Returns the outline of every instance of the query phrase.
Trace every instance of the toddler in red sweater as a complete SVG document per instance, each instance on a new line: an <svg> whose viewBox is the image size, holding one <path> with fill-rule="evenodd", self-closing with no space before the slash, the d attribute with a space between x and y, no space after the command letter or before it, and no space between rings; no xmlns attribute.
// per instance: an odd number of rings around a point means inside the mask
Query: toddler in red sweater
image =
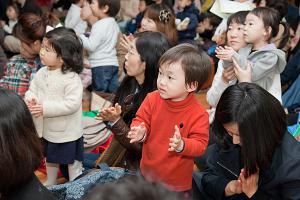
<svg viewBox="0 0 300 200"><path fill-rule="evenodd" d="M198 91L206 80L211 69L211 63L207 54L188 44L181 44L170 49L162 56L159 62L159 73L157 81L158 90L148 94L136 114L136 118L133 119L128 137L131 143L136 142L143 142L142 157L140 166L142 175L149 181L161 181L174 191L186 191L191 189L194 157L202 155L207 146L208 140L209 126L208 115L205 109L200 105L193 92Z"/></svg>

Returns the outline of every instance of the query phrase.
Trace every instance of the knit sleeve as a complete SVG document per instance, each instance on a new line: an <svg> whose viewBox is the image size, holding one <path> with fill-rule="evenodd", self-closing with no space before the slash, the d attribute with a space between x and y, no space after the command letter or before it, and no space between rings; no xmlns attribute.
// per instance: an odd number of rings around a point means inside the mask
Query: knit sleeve
<svg viewBox="0 0 300 200"><path fill-rule="evenodd" d="M151 115L152 111L151 104L152 106L154 102L151 101L155 100L152 98L153 93L149 93L151 94L148 94L141 105L136 114L136 117L132 120L131 127L135 126L139 126L140 123L144 122L147 132L148 135L151 131L150 129L151 125Z"/></svg>
<svg viewBox="0 0 300 200"><path fill-rule="evenodd" d="M187 156L199 156L203 154L206 148L208 143L209 133L209 117L207 112L203 111L202 113L198 114L198 115L195 119L193 124L191 124L190 133L189 133L187 138L182 138L184 141L185 146L181 154Z"/></svg>

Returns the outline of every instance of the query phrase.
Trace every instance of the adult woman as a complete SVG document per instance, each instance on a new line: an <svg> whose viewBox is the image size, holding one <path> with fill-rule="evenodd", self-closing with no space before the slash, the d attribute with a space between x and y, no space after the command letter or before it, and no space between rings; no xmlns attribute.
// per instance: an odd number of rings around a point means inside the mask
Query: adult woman
<svg viewBox="0 0 300 200"><path fill-rule="evenodd" d="M231 85L236 83L236 78L235 76L233 63L228 62L220 60L218 63L218 67L211 87L207 93L207 102L215 109L219 99L224 90ZM227 23L227 42L228 46L232 47L236 52L247 45L244 39L244 29L243 31L244 24L248 11L240 11L234 14L233 14L228 18Z"/></svg>
<svg viewBox="0 0 300 200"><path fill-rule="evenodd" d="M210 146L208 150L207 169L203 172L194 174L194 179L197 186L203 198L208 199L281 199L300 199L300 195L299 191L300 187L300 144L287 132L286 119L285 113L279 101L275 99L272 95L263 89L256 85L251 83L242 83L228 87L222 95L216 109L215 117L212 128L217 140L217 144Z"/></svg>
<svg viewBox="0 0 300 200"><path fill-rule="evenodd" d="M144 32L134 35L134 40L128 47L128 52L125 57L126 58L125 67L127 75L120 85L113 103L116 106L110 108L101 110L100 116L106 123L108 128L113 132L115 137L108 148L97 162L105 162L109 164L109 166L124 166L133 169L137 169L139 166L139 161L141 157L141 146L138 144L130 144L129 140L126 136L128 132L131 121L135 116L135 114L144 99L148 93L156 89L156 82L158 71L158 61L160 57L170 46L166 38L162 33L156 32ZM122 163L126 151L131 152L126 154L126 158L124 163Z"/></svg>
<svg viewBox="0 0 300 200"><path fill-rule="evenodd" d="M160 32L165 34L169 42L172 46L176 45L178 40L177 36L177 32L175 22L175 17L169 7L164 4L151 4L153 5L149 5L145 11L144 16L141 23L141 31L147 31Z"/></svg>
<svg viewBox="0 0 300 200"><path fill-rule="evenodd" d="M41 162L42 157L41 144L30 113L24 101L19 96L12 92L4 89L0 89L0 157L1 155L0 164L0 171L1 175L0 184L0 199L16 199L21 200L44 199L46 200L55 199L49 191L42 185L34 174L34 170L38 168Z"/></svg>

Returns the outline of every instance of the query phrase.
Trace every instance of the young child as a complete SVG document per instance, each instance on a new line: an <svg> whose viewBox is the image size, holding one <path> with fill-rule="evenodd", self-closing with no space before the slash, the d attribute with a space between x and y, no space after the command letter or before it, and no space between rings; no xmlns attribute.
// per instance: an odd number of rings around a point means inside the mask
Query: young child
<svg viewBox="0 0 300 200"><path fill-rule="evenodd" d="M68 11L67 15L65 19L65 27L70 28L71 28L79 35L85 33L87 26L87 22L80 18L81 6L82 8L85 1L86 0L72 0L73 3L72 4Z"/></svg>
<svg viewBox="0 0 300 200"><path fill-rule="evenodd" d="M177 26L179 43L180 42L189 42L193 41L196 36L196 31L200 18L199 9L195 8L194 0L179 0L178 4L180 9L182 9L182 11L177 13L176 18L180 20L180 22Z"/></svg>
<svg viewBox="0 0 300 200"><path fill-rule="evenodd" d="M218 59L229 61L236 61L236 65L251 73L251 70L247 70L248 66L252 69L251 81L257 84L268 91L280 101L281 101L281 92L280 73L283 71L286 64L284 52L276 48L275 44L270 43L271 38L276 36L278 32L280 20L278 12L273 9L265 7L259 7L250 11L246 18L244 30L244 39L249 45L241 49L237 53L230 47L218 47L216 51Z"/></svg>
<svg viewBox="0 0 300 200"><path fill-rule="evenodd" d="M198 91L207 78L212 66L208 56L204 52L200 52L194 46L187 44L181 44L170 49L162 56L159 62L159 73L157 81L158 90L153 92L149 93L143 102L131 124L131 129L128 135L130 142L143 142L142 157L140 165L142 175L149 181L156 180L160 181L167 185L170 189L177 191L186 191L191 189L194 156L199 156L205 151L208 141L208 131L209 127L208 114L198 101L193 93L194 91Z"/></svg>
<svg viewBox="0 0 300 200"><path fill-rule="evenodd" d="M39 135L43 137L44 143L44 152L46 160L47 181L43 184L48 185L56 184L57 174L59 168L59 164L68 164L69 180L72 181L82 173L83 140L82 137L83 133L82 118L82 97L83 87L78 73L82 71L83 63L82 52L83 48L81 43L72 29L60 27L47 33L43 40L40 52L40 57L42 62L45 66L38 71L33 79L29 89L26 93L25 98L32 115L34 116Z"/></svg>
<svg viewBox="0 0 300 200"><path fill-rule="evenodd" d="M11 4L7 6L6 13L8 20L9 18L8 24L5 23L5 21L0 20L0 27L4 30L6 34L12 34L13 27L15 26L18 21L19 12L18 8L16 4Z"/></svg>
<svg viewBox="0 0 300 200"><path fill-rule="evenodd" d="M118 87L118 62L116 54L116 45L119 32L119 28L114 18L113 17L117 14L120 9L120 0L93 0L90 6L93 14L95 16L100 20L93 24L91 32L88 38L85 34L80 35L84 48L88 49L89 57L89 61L92 68L92 89L98 91L103 92L107 92L111 93L116 91Z"/></svg>

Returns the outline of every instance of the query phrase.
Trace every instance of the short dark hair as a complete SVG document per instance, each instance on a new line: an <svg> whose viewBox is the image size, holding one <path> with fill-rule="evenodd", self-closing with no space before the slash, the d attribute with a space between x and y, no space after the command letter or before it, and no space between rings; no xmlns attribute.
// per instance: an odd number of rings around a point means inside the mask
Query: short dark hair
<svg viewBox="0 0 300 200"><path fill-rule="evenodd" d="M108 12L107 14L111 17L115 17L118 13L120 9L120 0L98 0L99 9L100 8L102 8L107 5L109 8Z"/></svg>
<svg viewBox="0 0 300 200"><path fill-rule="evenodd" d="M276 148L281 142L283 136L287 129L286 122L286 115L280 102L268 92L254 83L240 83L227 88L222 95L217 105L214 120L212 124L212 130L218 144L224 148L228 145L226 138L228 134L223 126L225 124L233 122L237 123L241 144L241 153L243 158L247 176L257 172L257 167L260 169L266 169L271 162L273 154Z"/></svg>
<svg viewBox="0 0 300 200"><path fill-rule="evenodd" d="M183 70L185 74L185 81L186 85L190 85L195 82L197 82L198 86L197 87L196 92L200 90L200 89L207 79L212 69L212 63L210 60L209 56L202 50L193 45L185 43L186 44L181 44L174 47L170 49L162 55L162 56L159 61L159 66L162 66L164 64L171 64L176 62L180 62L182 66Z"/></svg>
<svg viewBox="0 0 300 200"><path fill-rule="evenodd" d="M59 58L60 57L61 57L64 63L62 67L62 72L71 71L75 72L79 74L82 71L83 67L83 48L82 44L80 40L77 36L73 29L71 29L63 27L59 27L54 29L53 30L46 33L45 38L48 38L47 39L49 43L55 51Z"/></svg>
<svg viewBox="0 0 300 200"><path fill-rule="evenodd" d="M252 14L262 19L263 23L265 28L271 27L272 30L271 33L269 40L277 35L279 30L280 19L279 12L272 8L266 7L258 7L249 12L249 14Z"/></svg>
<svg viewBox="0 0 300 200"><path fill-rule="evenodd" d="M231 15L230 15L227 21L227 27L229 27L231 23L244 24L245 24L245 20L247 15L249 12L250 11L240 11L235 13Z"/></svg>
<svg viewBox="0 0 300 200"><path fill-rule="evenodd" d="M161 184L157 183L152 183L148 182L143 178L139 176L127 176L115 182L110 183L96 187L90 191L85 200L118 200L120 199L135 200L183 200L182 194L170 191Z"/></svg>
<svg viewBox="0 0 300 200"><path fill-rule="evenodd" d="M21 97L11 91L1 88L0 89L0 158L0 171L1 175L0 182L0 193L5 195L16 189L20 186L31 180L35 170L38 168L41 162L42 156L41 144L30 112Z"/></svg>
<svg viewBox="0 0 300 200"><path fill-rule="evenodd" d="M287 14L288 10L288 1L286 0L266 0L266 7L272 8L278 11L280 15L280 19L281 19ZM262 0L253 0L253 2L257 7L261 2Z"/></svg>

